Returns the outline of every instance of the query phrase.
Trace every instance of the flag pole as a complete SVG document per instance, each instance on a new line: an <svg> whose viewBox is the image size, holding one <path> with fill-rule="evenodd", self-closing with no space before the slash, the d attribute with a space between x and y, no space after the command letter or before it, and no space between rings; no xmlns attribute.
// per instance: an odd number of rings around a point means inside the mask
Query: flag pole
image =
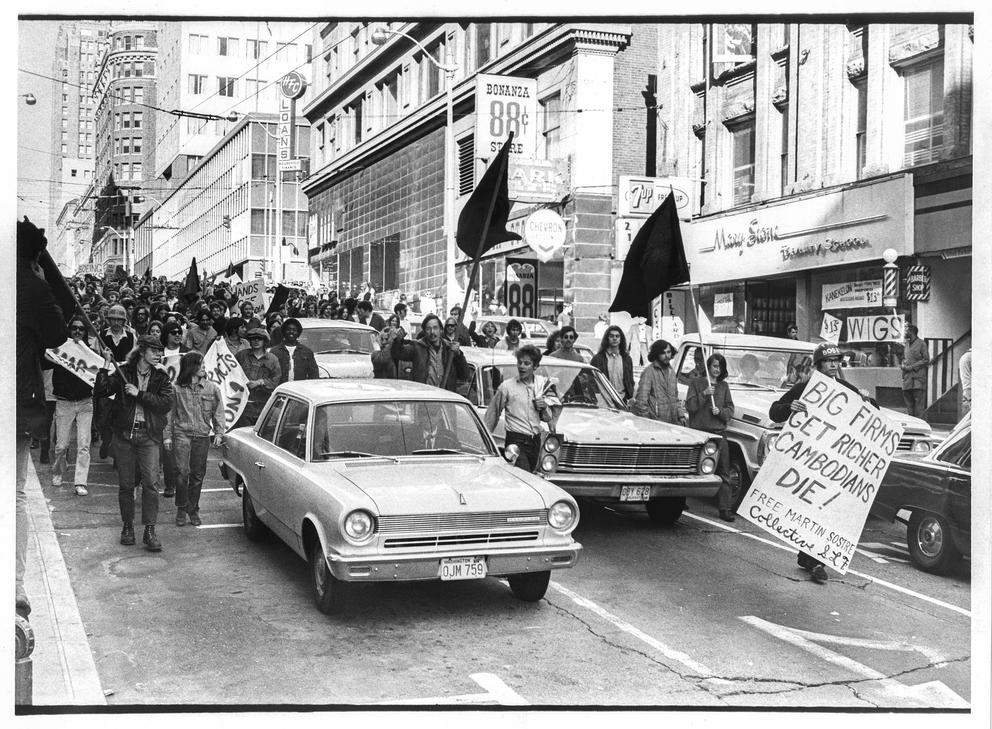
<svg viewBox="0 0 992 729"><path fill-rule="evenodd" d="M469 278L466 287L463 305L460 309L455 332L455 337L461 327L470 298L471 293L481 262L481 258L489 232L490 225L496 201L500 191L498 186L489 202L485 219ZM444 373L441 382L442 389L447 382L453 357L451 357L445 365ZM508 154L500 160L500 168L497 172L497 178L501 177L508 162ZM505 144L511 143L514 135L511 131Z"/></svg>
<svg viewBox="0 0 992 729"><path fill-rule="evenodd" d="M94 339L98 344L98 354L103 354L104 349L104 345L100 338L100 333L90 319L81 303L71 287L67 283L61 271L55 263L47 249L43 249L39 256L39 262L42 263L42 268L46 273L52 271L58 276L61 286L65 288L72 297L75 305L75 310L70 316L78 316L83 319L88 328L93 330L94 334Z"/></svg>
<svg viewBox="0 0 992 729"><path fill-rule="evenodd" d="M707 380L708 388L710 391L711 408L716 408L713 392L713 387L708 367L706 362L705 351L703 345L700 323L699 310L694 292L694 287L690 279L689 287L689 291L697 326L697 334L700 346L700 350L704 355L703 362L705 375Z"/></svg>

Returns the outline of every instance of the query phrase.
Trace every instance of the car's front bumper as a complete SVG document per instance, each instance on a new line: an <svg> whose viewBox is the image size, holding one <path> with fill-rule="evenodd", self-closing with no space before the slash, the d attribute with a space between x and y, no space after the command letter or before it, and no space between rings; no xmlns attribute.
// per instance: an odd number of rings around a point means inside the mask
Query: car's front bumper
<svg viewBox="0 0 992 729"><path fill-rule="evenodd" d="M716 475L682 476L627 475L583 474L556 472L546 476L547 479L573 496L594 497L598 499L612 499L620 501L622 486L651 486L650 499L669 497L711 497L717 494L722 480Z"/></svg>
<svg viewBox="0 0 992 729"><path fill-rule="evenodd" d="M501 549L497 550L483 548L429 553L403 553L368 556L356 556L333 554L328 555L328 561L332 574L339 580L353 582L409 581L439 579L440 559L463 557L484 557L487 564L487 573L490 577L567 568L575 565L582 547L578 542L558 547Z"/></svg>

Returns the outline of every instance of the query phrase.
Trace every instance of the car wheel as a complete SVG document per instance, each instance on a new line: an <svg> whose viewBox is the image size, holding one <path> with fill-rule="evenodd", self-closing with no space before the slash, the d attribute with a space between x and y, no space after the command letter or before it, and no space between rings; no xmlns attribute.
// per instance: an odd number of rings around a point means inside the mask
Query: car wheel
<svg viewBox="0 0 992 729"><path fill-rule="evenodd" d="M242 505L243 527L246 536L250 541L257 542L265 540L270 533L268 527L261 522L256 513L254 507L253 502L245 485L242 486Z"/></svg>
<svg viewBox="0 0 992 729"><path fill-rule="evenodd" d="M915 511L909 521L907 535L908 546L911 558L916 566L925 571L937 574L945 574L960 560L960 553L953 543L949 525L944 517L928 512Z"/></svg>
<svg viewBox="0 0 992 729"><path fill-rule="evenodd" d="M511 575L508 579L510 588L515 597L525 602L537 602L545 596L550 580L550 571Z"/></svg>
<svg viewBox="0 0 992 729"><path fill-rule="evenodd" d="M750 480L746 463L742 455L733 449L728 467L728 478L731 488L731 496L732 510L736 510L743 500L750 485Z"/></svg>
<svg viewBox="0 0 992 729"><path fill-rule="evenodd" d="M686 506L686 501L684 497L676 498L665 498L648 501L646 505L648 515L655 522L667 525L673 524L678 520Z"/></svg>
<svg viewBox="0 0 992 729"><path fill-rule="evenodd" d="M345 583L334 577L327 564L326 557L319 539L314 538L309 550L309 561L311 585L314 598L317 607L323 614L336 614L342 612L345 606Z"/></svg>

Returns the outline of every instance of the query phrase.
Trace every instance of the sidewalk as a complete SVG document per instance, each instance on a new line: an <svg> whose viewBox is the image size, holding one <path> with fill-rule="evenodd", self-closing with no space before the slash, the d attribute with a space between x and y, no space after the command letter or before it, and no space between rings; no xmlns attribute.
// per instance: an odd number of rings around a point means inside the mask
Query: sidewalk
<svg viewBox="0 0 992 729"><path fill-rule="evenodd" d="M32 608L29 618L35 636L35 646L32 656L33 690L32 706L82 705L107 705L105 699L70 580L32 457L29 463L26 487L29 529L25 586Z"/></svg>

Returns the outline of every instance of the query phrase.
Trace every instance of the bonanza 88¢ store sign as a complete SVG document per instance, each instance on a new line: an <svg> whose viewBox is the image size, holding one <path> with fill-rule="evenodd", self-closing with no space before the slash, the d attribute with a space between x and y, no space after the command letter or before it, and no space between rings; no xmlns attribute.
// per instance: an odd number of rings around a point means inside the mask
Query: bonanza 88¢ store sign
<svg viewBox="0 0 992 729"><path fill-rule="evenodd" d="M798 550L814 557L844 575L852 560L870 508L903 432L900 426L853 391L818 372L814 372L800 399L807 406L807 413L793 412L771 447L770 452L738 510L740 515Z"/></svg>

